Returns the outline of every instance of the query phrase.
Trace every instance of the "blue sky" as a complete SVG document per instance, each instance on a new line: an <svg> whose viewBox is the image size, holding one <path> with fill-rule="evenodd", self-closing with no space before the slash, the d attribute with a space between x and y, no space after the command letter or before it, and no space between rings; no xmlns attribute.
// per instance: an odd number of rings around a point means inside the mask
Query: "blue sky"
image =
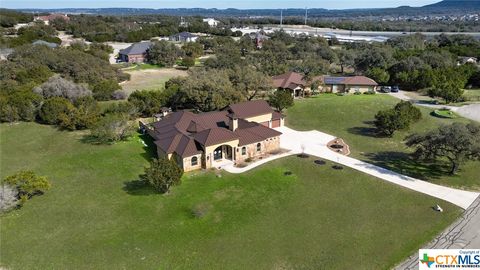
<svg viewBox="0 0 480 270"><path fill-rule="evenodd" d="M441 1L439 0L243 0L239 1L215 0L128 0L65 0L61 1L55 0L0 0L0 7L11 8L69 8L73 7L88 8L115 7L131 7L154 8L200 7L207 8L238 8L242 9L257 8L301 8L305 7L314 8L340 9L357 8L366 8L395 7L404 5L415 6L421 6Z"/></svg>

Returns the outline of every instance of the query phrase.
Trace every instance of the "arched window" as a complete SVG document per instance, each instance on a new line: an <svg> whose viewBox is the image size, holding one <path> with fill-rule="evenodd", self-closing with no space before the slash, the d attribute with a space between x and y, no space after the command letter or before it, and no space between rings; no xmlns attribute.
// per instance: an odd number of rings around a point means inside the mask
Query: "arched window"
<svg viewBox="0 0 480 270"><path fill-rule="evenodd" d="M257 152L260 151L261 151L261 144L259 143L257 143L256 148Z"/></svg>
<svg viewBox="0 0 480 270"><path fill-rule="evenodd" d="M195 156L191 158L191 166L195 166L198 165L198 158Z"/></svg>
<svg viewBox="0 0 480 270"><path fill-rule="evenodd" d="M242 147L242 153L241 151L242 155L246 155L246 147Z"/></svg>

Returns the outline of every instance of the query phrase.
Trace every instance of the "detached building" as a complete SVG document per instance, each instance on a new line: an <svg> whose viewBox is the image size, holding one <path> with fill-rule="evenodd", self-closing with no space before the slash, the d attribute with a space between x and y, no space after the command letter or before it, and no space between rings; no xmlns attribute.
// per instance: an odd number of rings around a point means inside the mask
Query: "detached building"
<svg viewBox="0 0 480 270"><path fill-rule="evenodd" d="M364 76L339 77L324 76L323 83L324 84L323 89L324 92L341 93L352 93L359 92L361 93L375 91L375 87L379 85L374 80Z"/></svg>
<svg viewBox="0 0 480 270"><path fill-rule="evenodd" d="M187 111L180 111L167 114L163 119L154 123L146 130L153 139L157 147L158 157L164 157L173 158L184 171L189 171L217 167L225 164L241 162L248 158L259 157L280 149L280 133L272 128L283 126L284 119L283 115L274 111L265 100L256 100L230 105L226 110L197 114Z"/></svg>
<svg viewBox="0 0 480 270"><path fill-rule="evenodd" d="M135 63L143 62L147 61L148 51L152 45L152 42L148 41L144 42L135 43L128 47L119 51L119 57L118 57L122 62Z"/></svg>
<svg viewBox="0 0 480 270"><path fill-rule="evenodd" d="M216 20L213 18L204 18L202 21L206 23L211 27L215 27L221 22L217 20Z"/></svg>
<svg viewBox="0 0 480 270"><path fill-rule="evenodd" d="M182 42L195 42L198 38L198 36L190 33L188 32L182 32L177 34L176 34L169 37L170 42L171 41Z"/></svg>

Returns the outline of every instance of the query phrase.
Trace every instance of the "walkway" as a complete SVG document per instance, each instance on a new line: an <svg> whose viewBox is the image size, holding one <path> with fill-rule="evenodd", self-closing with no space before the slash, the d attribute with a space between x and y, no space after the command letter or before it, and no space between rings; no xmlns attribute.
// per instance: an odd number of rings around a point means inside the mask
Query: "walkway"
<svg viewBox="0 0 480 270"><path fill-rule="evenodd" d="M474 104L459 106L438 105L426 103L421 103L423 102L413 99L404 93L406 91L400 91L396 93L388 93L392 96L402 100L415 102L414 103L417 105L430 108L435 109L447 108L461 116L465 118L480 122L480 104Z"/></svg>
<svg viewBox="0 0 480 270"><path fill-rule="evenodd" d="M440 234L433 240L421 249L467 249L480 248L480 197L478 197L459 219ZM399 270L409 270L418 269L418 252L416 252L394 269Z"/></svg>
<svg viewBox="0 0 480 270"><path fill-rule="evenodd" d="M447 201L466 209L472 204L474 200L478 197L479 193L460 190L430 183L410 177L349 157L333 152L326 147L327 143L336 137L319 131L309 131L303 132L294 130L287 127L281 127L276 129L282 133L281 138L281 148L291 150L291 152L283 155L303 153L302 152L338 163L398 185ZM234 173L244 172L274 159L284 157L280 155L269 158L243 168L235 168L233 165L224 167L226 171Z"/></svg>

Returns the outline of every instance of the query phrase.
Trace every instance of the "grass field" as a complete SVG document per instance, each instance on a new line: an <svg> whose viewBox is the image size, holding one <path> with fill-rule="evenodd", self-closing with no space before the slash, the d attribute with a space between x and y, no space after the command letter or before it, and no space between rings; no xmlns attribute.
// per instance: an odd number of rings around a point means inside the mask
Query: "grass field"
<svg viewBox="0 0 480 270"><path fill-rule="evenodd" d="M422 132L436 128L443 124L449 124L455 122L468 122L465 118L446 119L430 116L432 110L420 106L422 113L422 119L411 126L410 130L397 132L392 138L380 138L376 136L373 122L374 116L379 110L393 107L399 100L388 95L379 94L375 95L356 95L340 96L325 94L314 98L295 101L295 106L287 110L287 125L295 129L304 130L316 129L344 139L352 152L352 156L396 171L436 183L468 189L480 190L480 162L470 162L462 166L458 175L452 176L448 175L448 166L440 166L446 164L428 164L416 162L407 155L414 150L406 147L404 143L404 138L413 132Z"/></svg>
<svg viewBox="0 0 480 270"><path fill-rule="evenodd" d="M168 195L154 194L136 180L152 154L144 149L138 137L129 141L107 146L90 145L82 142L83 132L61 132L52 127L29 123L11 125L0 124L1 151L0 176L3 177L21 169L30 169L49 178L53 188L42 196L35 197L22 208L1 216L1 265L9 269L298 269L387 269L416 250L460 215L461 209L445 202L440 203L446 212L440 214L430 209L438 200L382 181L350 169L334 170L330 162L323 166L315 165L312 160L291 157L278 160L241 175L233 175L222 172L220 178L212 171L195 173L184 176L183 182ZM194 208L203 209L205 216L198 218L191 213ZM285 171L291 171L293 175L285 176Z"/></svg>
<svg viewBox="0 0 480 270"><path fill-rule="evenodd" d="M160 90L164 89L166 81L173 77L180 76L186 76L187 72L183 70L180 70L172 68L163 68L159 69L145 69L125 71L131 75L131 79L128 81L121 84L123 90L129 94L136 90Z"/></svg>

